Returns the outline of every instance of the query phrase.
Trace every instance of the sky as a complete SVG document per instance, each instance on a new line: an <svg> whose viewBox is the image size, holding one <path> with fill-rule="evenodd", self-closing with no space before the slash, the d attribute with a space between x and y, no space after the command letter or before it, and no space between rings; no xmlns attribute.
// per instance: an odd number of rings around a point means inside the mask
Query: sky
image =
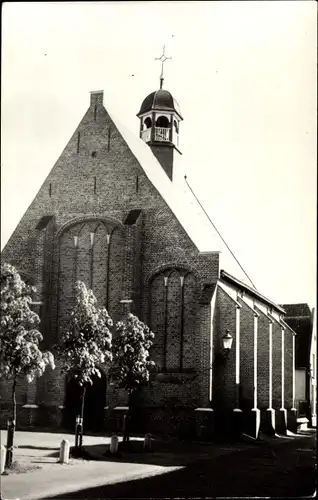
<svg viewBox="0 0 318 500"><path fill-rule="evenodd" d="M1 247L2 249L87 110L91 90L104 90L105 107L110 103L120 121L138 136L139 124L136 115L144 98L159 87L160 63L154 59L161 56L163 44L170 59L165 63L164 86L179 102L184 120L180 127L180 149L182 153L175 165L176 182L182 182L184 174L212 220L260 292L277 303L307 302L312 308L316 303L316 288L317 50L317 8L316 1L132 2L6 2L2 4L1 199ZM200 208L194 203L194 209L200 212Z"/></svg>

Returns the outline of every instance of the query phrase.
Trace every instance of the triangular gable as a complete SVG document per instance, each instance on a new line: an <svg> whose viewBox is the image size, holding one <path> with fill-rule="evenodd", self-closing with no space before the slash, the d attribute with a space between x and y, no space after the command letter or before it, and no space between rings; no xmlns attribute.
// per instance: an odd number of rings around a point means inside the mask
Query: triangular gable
<svg viewBox="0 0 318 500"><path fill-rule="evenodd" d="M223 268L251 286L253 286L244 274L203 212L185 183L171 182L158 161L147 144L140 139L137 134L133 133L117 119L116 114L112 110L111 105L103 108L116 128L129 149L135 157L146 176L168 206L187 234L197 248L199 252L203 252L220 253L220 259ZM54 183L54 172L68 147L73 148L77 140L75 131L71 139L68 143L61 155L49 173L39 190L35 198L26 211L25 215L34 203L46 183L52 178ZM80 123L85 122L89 109L88 109ZM22 218L16 229L17 230L24 219ZM62 171L57 171L58 175L62 175ZM15 230L8 242L9 243L11 239L15 232ZM42 225L47 221L42 220ZM30 230L26 225L25 230Z"/></svg>

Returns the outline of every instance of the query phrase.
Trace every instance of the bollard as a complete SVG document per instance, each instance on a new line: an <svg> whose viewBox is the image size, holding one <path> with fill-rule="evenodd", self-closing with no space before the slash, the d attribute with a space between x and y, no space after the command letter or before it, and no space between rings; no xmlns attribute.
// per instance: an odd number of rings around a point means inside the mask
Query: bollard
<svg viewBox="0 0 318 500"><path fill-rule="evenodd" d="M3 474L5 468L6 456L6 447L3 445L1 445L1 457L0 461L1 467L1 474Z"/></svg>
<svg viewBox="0 0 318 500"><path fill-rule="evenodd" d="M116 435L112 435L110 445L110 453L115 454L118 452L118 437Z"/></svg>
<svg viewBox="0 0 318 500"><path fill-rule="evenodd" d="M151 435L152 434L148 433L145 436L144 441L144 445L143 445L145 453L146 452L151 451Z"/></svg>
<svg viewBox="0 0 318 500"><path fill-rule="evenodd" d="M68 440L63 439L60 445L59 463L64 464L68 464L69 460L69 458L70 444Z"/></svg>

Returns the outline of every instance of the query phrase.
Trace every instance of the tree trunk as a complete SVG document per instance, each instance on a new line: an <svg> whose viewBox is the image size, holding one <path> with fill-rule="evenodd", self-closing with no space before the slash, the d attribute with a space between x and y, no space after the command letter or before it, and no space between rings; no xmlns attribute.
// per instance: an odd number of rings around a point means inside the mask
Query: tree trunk
<svg viewBox="0 0 318 500"><path fill-rule="evenodd" d="M12 390L12 418L14 427L15 429L16 423L16 386L17 382L16 378L14 378Z"/></svg>
<svg viewBox="0 0 318 500"><path fill-rule="evenodd" d="M86 390L86 385L84 385L83 388L81 398L81 412L80 417L81 415L81 421L82 425L81 425L80 444L80 449L82 448L83 436L83 432L84 414L84 409Z"/></svg>
<svg viewBox="0 0 318 500"><path fill-rule="evenodd" d="M16 425L16 388L17 380L15 376L14 378L12 388L12 415L11 419L8 421L7 438L7 444L6 463L6 467L10 467L12 465L14 437Z"/></svg>

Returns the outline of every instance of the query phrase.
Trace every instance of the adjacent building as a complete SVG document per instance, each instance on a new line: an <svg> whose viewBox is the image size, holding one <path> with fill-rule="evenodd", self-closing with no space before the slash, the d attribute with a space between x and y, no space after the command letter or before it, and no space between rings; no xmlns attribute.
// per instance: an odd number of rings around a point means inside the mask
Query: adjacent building
<svg viewBox="0 0 318 500"><path fill-rule="evenodd" d="M317 388L316 383L317 344L316 333L316 328L315 309L311 310L306 302L297 304L286 304L282 306L286 312L286 322L296 333L295 372L295 400L299 418L302 420L304 416L312 426L316 426L316 392Z"/></svg>

